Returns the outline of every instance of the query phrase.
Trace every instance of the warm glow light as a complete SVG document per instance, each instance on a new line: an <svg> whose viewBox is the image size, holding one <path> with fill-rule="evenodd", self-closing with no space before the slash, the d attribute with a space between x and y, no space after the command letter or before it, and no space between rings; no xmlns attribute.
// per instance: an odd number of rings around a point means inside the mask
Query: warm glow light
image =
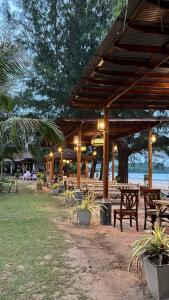
<svg viewBox="0 0 169 300"><path fill-rule="evenodd" d="M98 119L97 124L97 128L99 131L103 131L105 128L105 124L103 119Z"/></svg>
<svg viewBox="0 0 169 300"><path fill-rule="evenodd" d="M87 148L86 145L81 145L81 150L82 152L86 151ZM76 145L74 148L74 151L77 151L78 149L78 147Z"/></svg>
<svg viewBox="0 0 169 300"><path fill-rule="evenodd" d="M155 143L157 139L156 135L153 134L151 137L151 142L154 143Z"/></svg>
<svg viewBox="0 0 169 300"><path fill-rule="evenodd" d="M78 136L74 136L74 144L76 144L77 145L79 141Z"/></svg>
<svg viewBox="0 0 169 300"><path fill-rule="evenodd" d="M103 137L99 136L97 136L91 139L91 145L95 147L99 146L103 146L104 142L104 141Z"/></svg>
<svg viewBox="0 0 169 300"><path fill-rule="evenodd" d="M49 155L51 157L53 157L54 153L52 152L50 152Z"/></svg>
<svg viewBox="0 0 169 300"><path fill-rule="evenodd" d="M118 149L117 145L114 145L114 151L116 152Z"/></svg>
<svg viewBox="0 0 169 300"><path fill-rule="evenodd" d="M84 152L85 152L87 148L86 145L81 145L81 151Z"/></svg>
<svg viewBox="0 0 169 300"><path fill-rule="evenodd" d="M63 163L66 163L66 161L67 160L63 159Z"/></svg>
<svg viewBox="0 0 169 300"><path fill-rule="evenodd" d="M101 59L97 66L99 67L103 65L104 61L105 60Z"/></svg>
<svg viewBox="0 0 169 300"><path fill-rule="evenodd" d="M98 155L96 154L98 153L94 150L92 154L94 156Z"/></svg>
<svg viewBox="0 0 169 300"><path fill-rule="evenodd" d="M69 164L71 162L68 160L66 160L66 163Z"/></svg>
<svg viewBox="0 0 169 300"><path fill-rule="evenodd" d="M62 147L58 147L58 152L62 153L60 152L62 152Z"/></svg>

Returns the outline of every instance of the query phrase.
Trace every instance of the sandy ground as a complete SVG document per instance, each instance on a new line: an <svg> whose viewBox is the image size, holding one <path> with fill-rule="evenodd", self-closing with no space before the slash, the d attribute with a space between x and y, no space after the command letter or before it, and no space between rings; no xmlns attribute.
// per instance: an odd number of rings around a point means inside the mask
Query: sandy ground
<svg viewBox="0 0 169 300"><path fill-rule="evenodd" d="M138 238L144 235L143 228L143 212L142 209L139 213L140 217L140 231L136 232L134 223L133 229L129 227L128 220L124 221L124 233L120 232L119 224L117 222L116 228L109 226L103 226L98 223L98 220L94 220L90 227L86 228L78 225L75 219L62 222L55 221L62 231L64 231L65 235L70 247L65 257L66 262L72 271L72 280L74 288L80 289L86 294L86 299L101 300L138 300L153 299L149 294L146 289L144 282L134 269L129 274L128 270L129 254L131 244ZM67 300L75 300L70 298Z"/></svg>

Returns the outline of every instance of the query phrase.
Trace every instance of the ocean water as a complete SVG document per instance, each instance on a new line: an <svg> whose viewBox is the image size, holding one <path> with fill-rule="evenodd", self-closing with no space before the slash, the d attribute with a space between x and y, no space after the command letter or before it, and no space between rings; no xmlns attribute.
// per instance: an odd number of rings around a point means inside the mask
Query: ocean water
<svg viewBox="0 0 169 300"><path fill-rule="evenodd" d="M169 174L159 173L154 173L153 176L153 187L156 188L156 187L159 188L167 190L169 190ZM144 173L129 173L129 182L144 184Z"/></svg>

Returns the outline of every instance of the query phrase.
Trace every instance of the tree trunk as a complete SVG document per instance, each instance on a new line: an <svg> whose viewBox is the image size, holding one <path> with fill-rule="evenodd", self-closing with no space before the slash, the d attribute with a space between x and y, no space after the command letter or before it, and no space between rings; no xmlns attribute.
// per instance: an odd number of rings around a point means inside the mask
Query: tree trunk
<svg viewBox="0 0 169 300"><path fill-rule="evenodd" d="M119 182L124 183L128 183L128 159L129 155L128 146L126 142L126 140L121 140L119 141L118 150L118 161L119 159L118 168Z"/></svg>
<svg viewBox="0 0 169 300"><path fill-rule="evenodd" d="M100 173L99 180L102 180L103 178L103 160L101 163Z"/></svg>
<svg viewBox="0 0 169 300"><path fill-rule="evenodd" d="M93 159L91 168L90 173L90 178L94 178L94 175L97 163L97 160L94 160Z"/></svg>
<svg viewBox="0 0 169 300"><path fill-rule="evenodd" d="M3 162L0 162L0 179L2 182L3 176Z"/></svg>

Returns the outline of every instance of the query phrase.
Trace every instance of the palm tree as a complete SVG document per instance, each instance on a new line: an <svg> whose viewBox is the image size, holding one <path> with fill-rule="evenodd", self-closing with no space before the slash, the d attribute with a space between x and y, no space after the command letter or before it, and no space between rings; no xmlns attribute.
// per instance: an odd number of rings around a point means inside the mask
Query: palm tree
<svg viewBox="0 0 169 300"><path fill-rule="evenodd" d="M20 138L21 144L28 142L32 142L38 140L42 141L48 144L63 144L64 138L62 133L56 125L54 121L45 119L25 118L13 116L12 117L7 113L12 113L14 105L10 97L2 92L0 95L0 112L3 116L0 122L0 155L1 175L2 177L3 162L5 158L11 158L20 151L21 147L19 147L14 142ZM3 44L0 48L0 86L3 91L5 86L10 80L11 80L17 76L21 75L23 70L20 58L18 58L17 51L13 46L5 45Z"/></svg>

